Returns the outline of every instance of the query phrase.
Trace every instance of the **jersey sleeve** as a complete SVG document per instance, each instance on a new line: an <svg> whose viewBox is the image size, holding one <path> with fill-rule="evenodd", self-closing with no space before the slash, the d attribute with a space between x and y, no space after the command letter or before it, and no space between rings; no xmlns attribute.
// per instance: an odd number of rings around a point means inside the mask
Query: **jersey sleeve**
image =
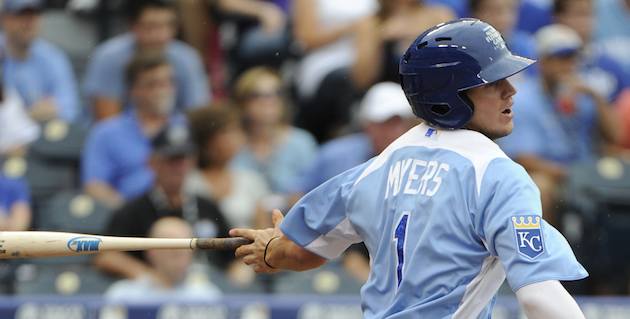
<svg viewBox="0 0 630 319"><path fill-rule="evenodd" d="M329 259L336 258L352 244L362 241L347 216L346 204L352 190L355 180L364 168L364 164L349 170L327 181L304 196L289 212L281 225L282 232L295 243L320 256Z"/></svg>
<svg viewBox="0 0 630 319"><path fill-rule="evenodd" d="M565 238L542 218L542 211L538 189L522 167L508 159L496 159L489 164L481 184L478 211L474 218L475 227L490 253L499 258L505 270L508 283L514 291L529 284L550 280L575 280L584 278L589 274L576 259L571 248Z"/></svg>

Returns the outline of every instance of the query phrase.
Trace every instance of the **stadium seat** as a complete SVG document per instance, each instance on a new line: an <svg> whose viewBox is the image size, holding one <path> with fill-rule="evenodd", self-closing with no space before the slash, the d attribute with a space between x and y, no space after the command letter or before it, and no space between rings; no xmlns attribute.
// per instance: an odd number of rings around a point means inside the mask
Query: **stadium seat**
<svg viewBox="0 0 630 319"><path fill-rule="evenodd" d="M111 211L101 203L93 199L89 196L79 191L73 190L58 192L48 200L41 204L37 212L37 221L36 229L41 230L72 232L98 234L102 232L109 220Z"/></svg>
<svg viewBox="0 0 630 319"><path fill-rule="evenodd" d="M32 143L29 148L29 152L34 156L48 160L55 160L75 162L79 161L84 142L88 132L86 128L78 124L72 124L57 120L52 120L42 125L42 133L39 139Z"/></svg>
<svg viewBox="0 0 630 319"><path fill-rule="evenodd" d="M87 130L76 124L68 124L55 120L43 125L41 137L31 144L25 157L13 157L6 159L3 163L3 174L12 177L24 177L29 185L34 208L54 194L59 191L77 188L79 184L79 177L78 173L80 156Z"/></svg>
<svg viewBox="0 0 630 319"><path fill-rule="evenodd" d="M100 294L104 292L111 283L111 279L102 274L89 265L83 264L65 264L53 265L31 264L22 264L16 271L16 279L15 288L16 294L23 295L46 294L69 295L67 296L82 294Z"/></svg>
<svg viewBox="0 0 630 319"><path fill-rule="evenodd" d="M290 272L279 275L275 278L274 293L287 294L358 294L362 284L357 281L348 275L339 262L333 261L317 269L304 272Z"/></svg>
<svg viewBox="0 0 630 319"><path fill-rule="evenodd" d="M261 280L261 275L246 284L239 285L239 284L230 281L229 276L223 271L212 265L207 265L207 270L208 280L218 287L224 294L252 293L261 293L265 292L264 285L264 280Z"/></svg>
<svg viewBox="0 0 630 319"><path fill-rule="evenodd" d="M571 169L567 183L565 199L567 207L563 215L563 231L572 243L579 258L585 265L593 277L610 277L610 284L618 288L620 292L627 290L627 280L630 276L627 272L630 267L630 252L627 248L627 235L630 230L630 162L614 158L603 158L592 163L586 163L576 166Z"/></svg>

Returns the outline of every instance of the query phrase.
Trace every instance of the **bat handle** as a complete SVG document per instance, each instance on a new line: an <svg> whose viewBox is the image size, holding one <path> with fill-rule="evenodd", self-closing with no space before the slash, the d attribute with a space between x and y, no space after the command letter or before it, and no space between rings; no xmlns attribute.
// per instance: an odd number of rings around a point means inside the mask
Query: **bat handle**
<svg viewBox="0 0 630 319"><path fill-rule="evenodd" d="M246 238L242 237L234 237L230 238L196 238L195 241L194 248L198 249L213 250L234 250L240 246L252 243L252 241Z"/></svg>

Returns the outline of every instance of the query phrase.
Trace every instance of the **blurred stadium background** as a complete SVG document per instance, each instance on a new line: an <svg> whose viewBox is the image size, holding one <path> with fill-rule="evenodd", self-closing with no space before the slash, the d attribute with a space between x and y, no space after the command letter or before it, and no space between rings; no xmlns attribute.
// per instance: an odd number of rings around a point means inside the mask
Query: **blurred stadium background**
<svg viewBox="0 0 630 319"><path fill-rule="evenodd" d="M0 0L0 52L3 90L0 99L0 230L52 230L114 235L169 237L224 236L230 227L268 227L271 207L285 210L306 192L340 172L371 157L416 122L406 109L382 107L401 97L400 90L374 84L398 81L396 65L402 50L425 28L456 17L480 17L500 30L512 50L542 62L512 82L520 92L515 98L516 125L528 129L499 144L528 170L541 189L545 217L563 233L590 274L589 279L565 284L582 306L588 318L630 318L630 250L627 245L630 228L630 1L622 0L48 0ZM0 262L0 318L32 319L215 318L361 318L359 291L369 272L369 256L359 244L321 269L259 277L225 253L154 252ZM494 318L522 318L510 287L501 288Z"/></svg>

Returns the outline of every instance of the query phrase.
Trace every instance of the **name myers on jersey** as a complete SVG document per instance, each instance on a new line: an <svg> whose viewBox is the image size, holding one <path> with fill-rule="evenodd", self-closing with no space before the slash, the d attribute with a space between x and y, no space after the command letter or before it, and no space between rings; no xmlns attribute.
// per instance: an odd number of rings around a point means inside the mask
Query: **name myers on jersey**
<svg viewBox="0 0 630 319"><path fill-rule="evenodd" d="M438 191L442 183L442 178L447 171L451 168L448 164L435 161L428 161L410 158L397 161L389 167L388 177L385 198L386 199L390 196L396 196L401 192L407 195L417 195L434 196Z"/></svg>

